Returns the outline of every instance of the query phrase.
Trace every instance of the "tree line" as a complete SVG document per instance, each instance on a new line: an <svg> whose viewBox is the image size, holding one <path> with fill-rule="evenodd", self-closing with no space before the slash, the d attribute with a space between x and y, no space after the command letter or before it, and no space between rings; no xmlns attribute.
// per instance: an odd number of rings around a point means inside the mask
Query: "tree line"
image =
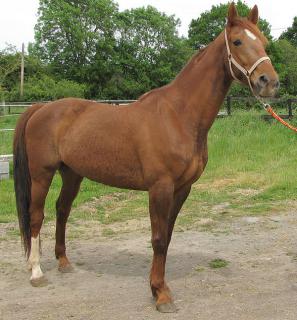
<svg viewBox="0 0 297 320"><path fill-rule="evenodd" d="M123 11L119 11L118 4L113 0L39 0L38 21L35 27L35 41L29 44L25 60L25 83L23 101L50 100L70 96L94 99L136 99L142 94L154 88L163 86L171 81L195 52L209 43L224 29L228 7L228 3L215 6L191 21L187 37L179 36L178 31L180 20L174 16L167 15L150 6ZM260 18L259 27L270 41L267 51L280 76L281 84L281 95L297 95L297 16L291 25L278 39L272 39L270 23ZM14 46L8 46L0 51L0 98L12 101L20 100L20 54ZM231 87L231 95L249 95L248 90L235 84ZM239 0L236 5L242 17L248 14L249 8L243 1Z"/></svg>

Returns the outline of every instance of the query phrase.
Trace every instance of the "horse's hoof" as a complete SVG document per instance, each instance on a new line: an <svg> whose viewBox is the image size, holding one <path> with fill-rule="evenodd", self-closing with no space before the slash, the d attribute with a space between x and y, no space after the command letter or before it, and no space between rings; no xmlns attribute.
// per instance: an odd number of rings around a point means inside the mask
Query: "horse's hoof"
<svg viewBox="0 0 297 320"><path fill-rule="evenodd" d="M42 287L47 286L49 282L48 281L46 277L45 276L41 276L43 277L30 279L30 282L33 287Z"/></svg>
<svg viewBox="0 0 297 320"><path fill-rule="evenodd" d="M177 308L173 302L168 302L170 303L158 304L156 306L157 310L162 313L175 313L177 312Z"/></svg>
<svg viewBox="0 0 297 320"><path fill-rule="evenodd" d="M74 271L74 269L71 264L69 264L65 266L59 266L58 269L61 273L73 273Z"/></svg>

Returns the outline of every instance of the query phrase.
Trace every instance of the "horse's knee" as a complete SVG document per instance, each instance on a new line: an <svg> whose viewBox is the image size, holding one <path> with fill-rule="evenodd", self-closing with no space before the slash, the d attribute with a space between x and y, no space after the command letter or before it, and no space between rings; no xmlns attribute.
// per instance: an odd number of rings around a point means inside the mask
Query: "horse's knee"
<svg viewBox="0 0 297 320"><path fill-rule="evenodd" d="M154 253L158 254L162 254L166 253L167 247L167 241L165 237L163 237L156 235L158 236L153 236L152 241L151 239L152 246L154 250Z"/></svg>
<svg viewBox="0 0 297 320"><path fill-rule="evenodd" d="M40 228L43 222L44 218L44 214L43 212L39 212L39 214L32 214L30 217L30 225L31 229L34 228Z"/></svg>

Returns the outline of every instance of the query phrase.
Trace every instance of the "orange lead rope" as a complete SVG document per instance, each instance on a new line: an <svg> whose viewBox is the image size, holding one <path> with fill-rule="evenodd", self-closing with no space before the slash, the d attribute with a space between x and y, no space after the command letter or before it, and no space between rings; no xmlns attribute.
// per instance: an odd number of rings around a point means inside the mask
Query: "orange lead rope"
<svg viewBox="0 0 297 320"><path fill-rule="evenodd" d="M271 114L273 118L274 118L284 125L285 126L294 131L297 132L297 128L291 125L285 121L279 116L277 115L269 104L264 104L264 107L267 112Z"/></svg>

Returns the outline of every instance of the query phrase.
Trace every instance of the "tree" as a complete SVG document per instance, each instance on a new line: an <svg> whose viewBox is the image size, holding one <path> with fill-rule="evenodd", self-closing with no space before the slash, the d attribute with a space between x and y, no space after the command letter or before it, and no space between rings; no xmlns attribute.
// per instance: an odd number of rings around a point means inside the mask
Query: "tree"
<svg viewBox="0 0 297 320"><path fill-rule="evenodd" d="M77 97L84 97L85 87L72 81L53 79L49 74L47 66L42 63L38 58L29 54L25 54L25 69L24 100L28 101L51 100L59 98L72 96ZM20 97L20 70L21 56L16 47L9 45L6 48L0 51L0 98L11 101L17 101Z"/></svg>
<svg viewBox="0 0 297 320"><path fill-rule="evenodd" d="M288 41L297 48L297 16L295 17L294 18L293 23L291 27L289 27L286 31L281 34L280 39L286 39Z"/></svg>
<svg viewBox="0 0 297 320"><path fill-rule="evenodd" d="M88 81L88 73L94 62L98 63L98 59L104 60L105 63L110 54L110 48L113 46L115 26L114 22L118 9L117 4L111 0L40 0L38 23L35 27L35 43L31 49L31 53L35 54L43 61L49 64L53 74L62 78L71 79L80 82ZM102 70L103 74L99 74L98 77L104 76L104 70Z"/></svg>
<svg viewBox="0 0 297 320"><path fill-rule="evenodd" d="M177 28L180 21L173 16L168 16L151 7L128 10L120 13L116 3L110 0L40 0L39 15L38 22L35 28L35 44L31 46L30 53L48 64L51 75L58 78L71 80L88 85L87 98L136 98L148 90L168 83L182 67L192 52L185 40L178 37Z"/></svg>
<svg viewBox="0 0 297 320"><path fill-rule="evenodd" d="M189 47L185 39L179 38L177 28L181 22L174 16L168 16L151 6L128 10L118 14L118 22L116 44L116 52L114 69L114 73L104 91L104 95L118 97L135 98L152 88L159 87L170 82L179 71L193 52Z"/></svg>
<svg viewBox="0 0 297 320"><path fill-rule="evenodd" d="M281 39L274 43L274 47L275 65L279 75L281 83L281 90L280 94L289 93L287 94L297 95L297 48L293 45L289 41L285 39Z"/></svg>
<svg viewBox="0 0 297 320"><path fill-rule="evenodd" d="M4 99L5 94L9 91L10 87L9 85L11 77L14 74L20 69L20 62L21 60L20 55L17 51L17 50L14 46L8 45L6 48L0 51L0 99Z"/></svg>
<svg viewBox="0 0 297 320"><path fill-rule="evenodd" d="M188 34L190 43L193 48L200 48L210 43L221 33L224 28L226 24L226 18L228 10L229 4L225 3L227 4L213 5L210 11L206 11L199 16L198 18L191 21ZM269 39L271 39L271 28L268 22L264 19L260 19L259 24L260 28ZM239 0L236 5L238 11L241 16L247 16L251 9L243 2Z"/></svg>

